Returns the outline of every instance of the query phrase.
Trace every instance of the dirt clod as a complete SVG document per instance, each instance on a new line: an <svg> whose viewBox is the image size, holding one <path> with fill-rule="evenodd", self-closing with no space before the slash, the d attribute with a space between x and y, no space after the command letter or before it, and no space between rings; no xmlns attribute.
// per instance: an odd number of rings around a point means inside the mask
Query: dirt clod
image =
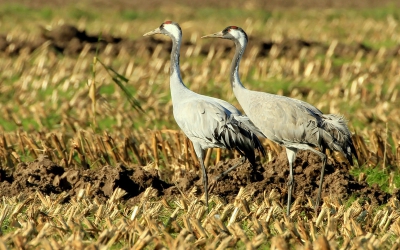
<svg viewBox="0 0 400 250"><path fill-rule="evenodd" d="M282 152L278 157L271 162L259 167L256 171L252 170L249 163L247 163L233 171L217 183L213 190L214 193L226 198L226 200L230 202L234 200L241 186L248 186L254 193L255 198L261 198L264 192L268 193L273 189L277 189L281 196L281 200L284 205L287 194L287 180L289 173L289 167L285 152ZM348 199L352 195L365 199L371 203L382 204L387 202L391 195L382 191L377 185L370 186L364 181L359 182L355 177L349 174L349 166L344 163L340 163L330 159L326 166L322 189L322 197L329 196L344 200ZM312 199L316 199L319 184L321 169L321 162L319 157L310 152L302 151L298 153L294 166L294 182L293 199L299 197L309 197ZM227 169L238 160L232 160L225 164L219 164L209 169L210 179ZM251 172L256 175L257 181L251 181ZM196 184L201 188L201 181L197 181ZM258 176L262 174L262 177Z"/></svg>
<svg viewBox="0 0 400 250"><path fill-rule="evenodd" d="M57 165L49 159L44 158L30 163L22 163L18 165L11 175L7 176L5 171L1 171L0 188L1 190L0 197L4 196L9 197L16 195L22 192L29 193L39 191L45 194L58 194L65 191L69 193L70 197L75 197L81 189L85 189L90 184L91 195L99 200L103 200L109 198L117 187L121 188L127 192L123 199L128 199L139 196L147 187L152 187L158 190L161 195L163 190L172 186L159 179L155 170L148 172L141 169L142 168L129 169L121 165L115 167L111 166L105 166L101 168L84 170L80 169L66 169Z"/></svg>
<svg viewBox="0 0 400 250"><path fill-rule="evenodd" d="M0 197L10 197L22 192L29 193L39 191L45 194L68 192L70 197L76 197L81 189L86 189L89 184L92 196L100 200L108 199L117 187L121 188L128 193L122 198L127 201L135 202L148 187L152 187L158 191L158 195L171 196L177 195L181 192L189 192L194 186L198 186L199 196L203 191L201 172L196 173L192 171L175 180L175 183L168 183L160 179L156 169L146 170L140 167L127 168L122 165L101 167L96 169L66 169L43 157L33 162L27 163L20 163L10 175L3 170L0 171ZM247 186L253 193L255 199L263 197L264 192L268 193L275 188L281 195L281 202L285 205L287 192L287 180L289 171L286 153L283 152L272 161L258 166L255 170L247 162L219 180L213 188L212 193L219 196L229 202L233 202L241 186ZM329 159L325 171L323 183L322 197L329 196L344 200L348 199L352 194L371 203L380 204L386 203L391 195L382 191L377 185L370 186L364 181L359 181L349 173L349 166ZM321 163L319 157L310 152L301 151L296 158L294 170L294 186L293 199L300 197L315 199L320 179ZM214 166L210 166L207 170L209 179L211 180L233 165L239 163L242 159L233 159L226 162L221 162ZM398 192L392 195L398 196Z"/></svg>

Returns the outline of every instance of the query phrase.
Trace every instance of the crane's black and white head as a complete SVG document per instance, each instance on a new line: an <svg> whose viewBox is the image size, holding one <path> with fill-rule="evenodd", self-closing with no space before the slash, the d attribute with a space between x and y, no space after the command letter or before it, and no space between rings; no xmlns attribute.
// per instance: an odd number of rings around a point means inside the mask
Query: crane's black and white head
<svg viewBox="0 0 400 250"><path fill-rule="evenodd" d="M244 30L242 28L235 26L228 26L223 30L219 32L203 36L202 38L218 38L227 39L235 41L238 41L242 45L248 42L248 37Z"/></svg>
<svg viewBox="0 0 400 250"><path fill-rule="evenodd" d="M166 35L176 40L180 40L182 35L182 32L180 27L179 24L171 21L166 21L160 25L161 26L157 28L152 31L148 32L142 36L148 36L156 34L161 34Z"/></svg>

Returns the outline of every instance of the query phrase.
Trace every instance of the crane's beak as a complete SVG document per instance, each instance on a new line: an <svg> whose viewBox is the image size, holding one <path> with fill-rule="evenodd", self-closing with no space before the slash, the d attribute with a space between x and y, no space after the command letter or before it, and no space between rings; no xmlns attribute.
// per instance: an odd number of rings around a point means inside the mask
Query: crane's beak
<svg viewBox="0 0 400 250"><path fill-rule="evenodd" d="M223 38L223 34L221 30L220 32L218 32L216 33L203 36L200 38Z"/></svg>
<svg viewBox="0 0 400 250"><path fill-rule="evenodd" d="M142 36L148 36L156 34L161 34L161 32L160 28L157 28L152 31L146 33Z"/></svg>

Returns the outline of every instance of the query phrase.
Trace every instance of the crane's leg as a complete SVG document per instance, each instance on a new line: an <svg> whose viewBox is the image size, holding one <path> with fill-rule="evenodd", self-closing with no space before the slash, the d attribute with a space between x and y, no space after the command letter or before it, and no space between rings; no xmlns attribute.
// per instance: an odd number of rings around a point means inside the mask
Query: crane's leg
<svg viewBox="0 0 400 250"><path fill-rule="evenodd" d="M202 171L203 184L204 188L205 198L206 203L207 213L209 213L209 209L208 196L208 179L206 171L203 160L204 159L200 158L199 159L201 165Z"/></svg>
<svg viewBox="0 0 400 250"><path fill-rule="evenodd" d="M320 180L318 193L316 202L315 207L315 212L317 212L321 198L322 187L324 174L326 162L327 157L324 154L322 157L321 155L322 161L322 166Z"/></svg>
<svg viewBox="0 0 400 250"><path fill-rule="evenodd" d="M286 148L287 157L289 162L289 176L287 184L288 188L287 210L287 214L289 217L290 211L291 201L292 191L294 183L293 172L293 164L296 156L297 150L296 148Z"/></svg>
<svg viewBox="0 0 400 250"><path fill-rule="evenodd" d="M242 156L242 160L238 163L228 169L216 177L215 178L214 180L217 181L221 178L225 176L233 170L240 166L241 165L245 163L246 159L246 157Z"/></svg>
<svg viewBox="0 0 400 250"><path fill-rule="evenodd" d="M208 180L206 171L203 158L204 158L204 152L200 145L193 143L194 149L200 163L202 171L202 180L204 189L205 199L206 203L207 213L209 213L208 194Z"/></svg>
<svg viewBox="0 0 400 250"><path fill-rule="evenodd" d="M309 149L313 152L320 156L322 161L322 165L320 179L318 192L316 201L314 209L315 211L315 213L317 213L319 206L320 201L321 199L322 187L324 174L326 162L327 160L327 156L323 153L319 151L314 149Z"/></svg>
<svg viewBox="0 0 400 250"><path fill-rule="evenodd" d="M245 154L245 153L238 149L236 149L242 157L242 160L238 163L228 169L216 177L212 179L210 184L209 186L209 190L211 191L214 189L215 185L216 184L218 180L222 178L235 169L245 163L245 162L247 158ZM255 166L251 162L253 168L255 168Z"/></svg>

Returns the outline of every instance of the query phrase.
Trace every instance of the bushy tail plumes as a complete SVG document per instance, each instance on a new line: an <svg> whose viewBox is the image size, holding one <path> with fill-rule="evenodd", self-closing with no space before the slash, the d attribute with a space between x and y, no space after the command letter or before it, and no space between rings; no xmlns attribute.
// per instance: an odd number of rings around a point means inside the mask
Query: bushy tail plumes
<svg viewBox="0 0 400 250"><path fill-rule="evenodd" d="M238 150L240 154L248 159L253 166L255 166L255 150L257 150L264 156L266 156L266 153L261 143L256 135L257 132L262 133L253 125L252 125L249 119L236 119L235 115L230 115L227 120L226 124L219 129L215 131L217 138L225 145L227 149L234 149Z"/></svg>
<svg viewBox="0 0 400 250"><path fill-rule="evenodd" d="M327 115L323 115L323 122L321 132L322 137L323 145L333 150L338 151L344 154L344 155L351 165L353 165L353 160L352 156L354 155L358 161L358 157L353 143L351 134L349 130L343 117L332 114Z"/></svg>

